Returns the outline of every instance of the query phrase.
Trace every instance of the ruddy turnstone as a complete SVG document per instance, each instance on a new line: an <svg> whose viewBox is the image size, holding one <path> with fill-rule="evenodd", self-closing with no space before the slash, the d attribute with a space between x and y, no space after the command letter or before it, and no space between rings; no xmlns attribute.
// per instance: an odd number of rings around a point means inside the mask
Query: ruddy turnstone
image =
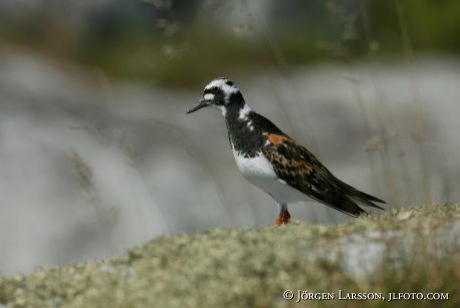
<svg viewBox="0 0 460 308"><path fill-rule="evenodd" d="M187 111L188 114L205 107L212 106L220 110L225 119L230 143L236 163L240 171L247 180L267 193L278 203L280 211L279 216L276 221L276 225L286 224L291 218L286 204L301 201L307 201L308 197L344 213L354 217L366 212L356 204L356 201L375 208L384 209L373 202L384 203L384 201L358 190L335 177L311 152L283 132L268 119L253 111L246 103L239 89L234 82L226 78L216 78L205 87L202 99Z"/></svg>

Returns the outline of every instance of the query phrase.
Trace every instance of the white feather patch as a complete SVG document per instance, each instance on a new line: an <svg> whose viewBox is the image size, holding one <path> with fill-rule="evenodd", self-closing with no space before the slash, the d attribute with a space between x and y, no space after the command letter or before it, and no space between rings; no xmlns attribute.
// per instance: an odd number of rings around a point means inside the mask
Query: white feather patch
<svg viewBox="0 0 460 308"><path fill-rule="evenodd" d="M250 131L254 131L254 127L252 121L248 121L247 126L248 127Z"/></svg>
<svg viewBox="0 0 460 308"><path fill-rule="evenodd" d="M214 99L215 95L211 93L206 93L208 94L205 94L203 98L206 100L211 101Z"/></svg>
<svg viewBox="0 0 460 308"><path fill-rule="evenodd" d="M284 181L279 179L276 174L271 163L269 161L261 152L254 157L250 158L244 157L241 153L236 151L232 145L233 154L238 168L244 177L250 182L267 193L280 204L284 204L301 201L305 201L308 197L299 191L291 187Z"/></svg>
<svg viewBox="0 0 460 308"><path fill-rule="evenodd" d="M234 86L236 85L230 86L225 83L229 80L225 79L216 79L212 81L205 87L205 91L206 89L210 89L214 87L220 88L224 92L225 96L228 96L233 93L238 93L239 91L238 87Z"/></svg>
<svg viewBox="0 0 460 308"><path fill-rule="evenodd" d="M219 109L224 117L225 117L227 112L226 107L219 105L211 105L214 106Z"/></svg>
<svg viewBox="0 0 460 308"><path fill-rule="evenodd" d="M251 108L246 104L244 104L244 106L241 110L240 108L239 115L239 119L244 120L246 120L248 115L251 111Z"/></svg>
<svg viewBox="0 0 460 308"><path fill-rule="evenodd" d="M273 169L273 167L266 157L260 152L255 157L249 158L244 157L241 153L236 151L232 146L234 157L239 170L245 176L265 177L273 179L277 178L276 174Z"/></svg>

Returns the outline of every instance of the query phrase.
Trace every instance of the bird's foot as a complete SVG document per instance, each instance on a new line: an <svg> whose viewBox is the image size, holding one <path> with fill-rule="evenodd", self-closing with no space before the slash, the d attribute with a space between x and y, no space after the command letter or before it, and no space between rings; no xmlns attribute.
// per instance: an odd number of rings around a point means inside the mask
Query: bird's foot
<svg viewBox="0 0 460 308"><path fill-rule="evenodd" d="M281 212L279 216L276 221L275 226L276 227L280 226L289 222L290 218L291 217L289 212L287 210L282 212Z"/></svg>

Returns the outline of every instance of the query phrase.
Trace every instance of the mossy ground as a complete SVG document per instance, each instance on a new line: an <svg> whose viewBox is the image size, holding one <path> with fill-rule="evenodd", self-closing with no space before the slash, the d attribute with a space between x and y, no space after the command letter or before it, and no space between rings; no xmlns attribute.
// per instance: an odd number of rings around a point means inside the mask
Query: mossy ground
<svg viewBox="0 0 460 308"><path fill-rule="evenodd" d="M295 221L289 225L278 228L269 227L258 229L218 229L202 234L157 238L146 244L135 248L118 258L108 261L91 262L58 268L41 269L28 276L18 276L0 279L0 303L8 307L283 307L288 306L307 307L370 307L458 307L460 300L458 285L460 278L460 246L457 233L448 230L458 230L460 219L460 204L413 208L357 218L345 224L326 226ZM297 294L297 290L332 293L363 292L382 293L386 300L390 292L400 293L449 293L449 300L436 301L420 300L389 301L385 300L368 301L346 300L312 301L283 300L282 293L288 289ZM382 257L383 263L367 274L358 274L343 266L343 242L355 235L364 236L360 240L362 244L383 243L386 248ZM366 237L370 232L379 236Z"/></svg>

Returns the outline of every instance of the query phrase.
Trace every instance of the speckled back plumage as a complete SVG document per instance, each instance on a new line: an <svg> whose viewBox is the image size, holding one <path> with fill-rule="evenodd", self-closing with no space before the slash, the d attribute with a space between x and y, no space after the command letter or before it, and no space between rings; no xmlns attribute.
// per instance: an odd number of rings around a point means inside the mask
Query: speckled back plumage
<svg viewBox="0 0 460 308"><path fill-rule="evenodd" d="M272 196L280 206L280 215L276 224L286 223L290 217L286 203L307 200L306 196L351 216L355 216L366 212L357 205L356 201L375 208L384 209L373 202L384 203L384 201L360 191L345 183L334 176L311 152L284 133L268 119L250 109L239 90L233 82L225 78L219 78L214 80L206 86L202 100L187 112L190 113L207 106L212 106L220 109L225 119L230 143L238 168L246 179Z"/></svg>

